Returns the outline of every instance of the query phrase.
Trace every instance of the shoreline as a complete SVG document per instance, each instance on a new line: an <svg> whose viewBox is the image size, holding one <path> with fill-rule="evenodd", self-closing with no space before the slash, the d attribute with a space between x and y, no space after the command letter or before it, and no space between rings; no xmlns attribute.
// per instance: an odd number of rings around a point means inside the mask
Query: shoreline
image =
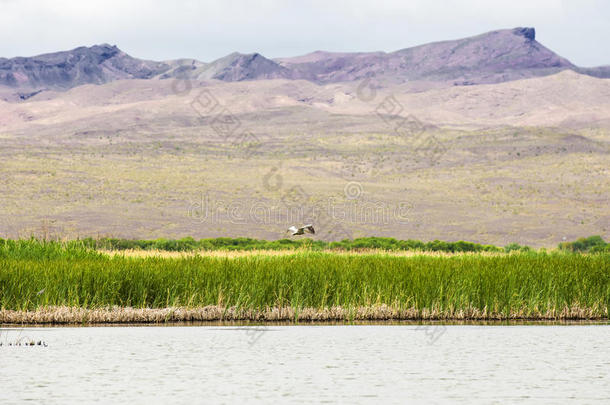
<svg viewBox="0 0 610 405"><path fill-rule="evenodd" d="M497 311L480 310L475 308L461 310L399 309L384 305L352 308L335 307L329 308L307 308L297 309L289 307L273 307L262 310L252 309L240 309L233 307L210 306L190 308L185 307L147 308L116 307L91 309L76 307L56 306L24 311L0 309L0 325L5 324L33 325L50 324L168 324L180 322L219 322L302 323L359 321L366 322L419 321L534 321L609 321L608 308L586 308L576 307L544 311L528 310L512 311L508 314Z"/></svg>

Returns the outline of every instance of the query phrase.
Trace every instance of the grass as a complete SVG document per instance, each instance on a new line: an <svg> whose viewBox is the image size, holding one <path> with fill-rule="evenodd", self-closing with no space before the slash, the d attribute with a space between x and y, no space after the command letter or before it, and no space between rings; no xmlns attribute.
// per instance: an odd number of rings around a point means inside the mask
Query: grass
<svg viewBox="0 0 610 405"><path fill-rule="evenodd" d="M356 255L309 251L280 255L255 254L230 258L194 254L175 258L108 255L81 246L33 241L14 242L0 249L0 323L10 318L11 311L44 311L50 308L68 308L94 311L112 308L157 309L180 308L188 312L206 307L215 308L217 319L226 316L259 319L274 311L283 311L288 318L307 319L340 308L334 317L376 319L380 317L401 318L489 319L506 318L552 319L569 318L608 318L610 305L610 253L589 254L530 252L491 255L469 254L446 256L413 255L401 256L378 253ZM302 318L304 313L315 313L309 318Z"/></svg>

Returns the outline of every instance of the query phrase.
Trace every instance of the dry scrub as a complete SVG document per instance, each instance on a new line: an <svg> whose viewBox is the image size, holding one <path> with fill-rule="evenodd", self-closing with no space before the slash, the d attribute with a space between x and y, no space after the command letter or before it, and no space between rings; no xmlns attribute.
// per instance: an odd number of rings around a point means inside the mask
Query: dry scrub
<svg viewBox="0 0 610 405"><path fill-rule="evenodd" d="M382 305L378 306L350 308L336 307L319 309L313 308L294 309L289 307L277 308L268 308L264 310L240 309L233 307L209 306L198 308L172 307L168 308L125 308L117 307L97 309L91 309L63 306L42 308L30 311L0 310L0 324L72 324L87 323L91 324L114 323L151 323L207 321L247 321L270 322L282 321L303 322L348 321L428 320L584 320L605 319L609 308L583 308L576 306L559 311L549 310L545 312L524 310L506 314L495 311L481 310L474 308L456 310L400 309Z"/></svg>

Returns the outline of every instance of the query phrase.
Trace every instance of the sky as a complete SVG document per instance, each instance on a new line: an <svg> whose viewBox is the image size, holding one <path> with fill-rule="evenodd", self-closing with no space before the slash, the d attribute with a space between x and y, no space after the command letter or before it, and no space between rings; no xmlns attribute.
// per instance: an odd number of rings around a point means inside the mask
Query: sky
<svg viewBox="0 0 610 405"><path fill-rule="evenodd" d="M340 51L392 51L435 41L461 38L499 29L523 26L536 28L537 41L580 66L610 65L610 0L394 0L258 0L254 1L234 0L184 1L154 0L0 0L0 57L28 56L103 43L115 45L134 57L157 60L193 58L208 62L235 51L245 53L258 52L269 58L301 55L317 50Z"/></svg>

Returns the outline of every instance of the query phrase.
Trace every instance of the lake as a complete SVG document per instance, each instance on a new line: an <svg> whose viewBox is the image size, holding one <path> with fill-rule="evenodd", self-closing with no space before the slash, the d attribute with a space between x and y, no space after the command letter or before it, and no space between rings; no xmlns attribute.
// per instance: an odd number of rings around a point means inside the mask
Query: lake
<svg viewBox="0 0 610 405"><path fill-rule="evenodd" d="M447 402L456 403L610 403L610 324L545 325L388 325L228 326L130 326L31 328L0 328L0 377L2 381L0 401L3 405L30 401L36 403L244 403L431 403ZM6 346L26 338L45 342L47 346Z"/></svg>

